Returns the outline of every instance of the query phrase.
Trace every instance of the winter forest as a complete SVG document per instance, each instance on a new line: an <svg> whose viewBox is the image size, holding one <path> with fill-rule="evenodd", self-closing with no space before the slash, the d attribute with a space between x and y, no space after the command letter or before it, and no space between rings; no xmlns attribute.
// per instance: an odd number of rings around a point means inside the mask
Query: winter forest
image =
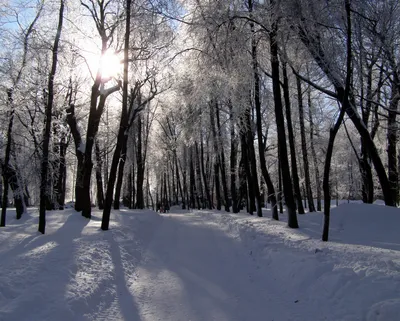
<svg viewBox="0 0 400 321"><path fill-rule="evenodd" d="M2 210L1 225L5 226L7 206L10 201L17 207L17 216L21 216L28 205L40 205L40 231L45 232L45 214L47 210L62 209L70 200L83 216L90 218L93 205L103 210L102 229L108 229L111 209L119 207L165 209L178 203L184 208L205 208L236 212L244 208L248 213L262 216L261 207L271 206L273 219L278 220L283 207L287 208L290 228L298 227L297 214L325 210L324 240L328 238L330 200L358 199L367 204L382 198L387 206L396 206L399 200L398 129L397 118L400 95L399 54L399 1L256 1L163 1L15 1L3 0L0 14L1 130Z"/></svg>
<svg viewBox="0 0 400 321"><path fill-rule="evenodd" d="M400 192L399 100L400 96L400 0L0 0L0 201L0 320L15 321L79 320L172 321L235 321L258 320L293 321L396 321L400 312L400 240L398 235Z"/></svg>

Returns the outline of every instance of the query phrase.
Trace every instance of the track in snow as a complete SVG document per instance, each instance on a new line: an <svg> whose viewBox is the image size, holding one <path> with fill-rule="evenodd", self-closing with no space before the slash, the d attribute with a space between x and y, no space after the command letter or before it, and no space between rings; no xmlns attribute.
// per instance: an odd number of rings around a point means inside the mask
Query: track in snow
<svg viewBox="0 0 400 321"><path fill-rule="evenodd" d="M266 272L262 278L260 268L252 259L251 254L235 239L227 236L217 223L207 220L207 216L192 213L186 214L171 214L163 214L163 222L156 232L144 256L143 260L137 269L138 278L133 287L140 317L142 321L165 320L185 321L214 320L222 321L227 320L299 320L289 316L284 300L275 298L274 287L270 287L264 283Z"/></svg>

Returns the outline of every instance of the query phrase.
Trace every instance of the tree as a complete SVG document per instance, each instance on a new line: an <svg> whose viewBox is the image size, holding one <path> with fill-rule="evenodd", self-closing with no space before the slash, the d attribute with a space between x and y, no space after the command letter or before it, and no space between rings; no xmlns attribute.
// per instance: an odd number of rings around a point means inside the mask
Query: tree
<svg viewBox="0 0 400 321"><path fill-rule="evenodd" d="M75 119L70 116L70 123L71 129L75 142L75 147L78 163L75 190L76 199L75 206L75 210L81 211L84 217L91 218L91 208L90 191L92 170L93 166L92 159L92 153L96 135L98 134L100 119L104 111L105 104L108 97L115 92L119 91L121 86L121 81L117 81L116 85L107 88L106 85L111 79L107 78L103 75L101 66L99 66L91 89L90 104L86 134L86 141L84 142L77 126L71 123ZM101 39L101 53L102 57L105 55L113 39L115 31L119 23L118 19L113 19L116 14L113 10L112 0L96 2L89 0L85 2L82 0L81 5L85 7L89 12L95 24L98 33Z"/></svg>
<svg viewBox="0 0 400 321"><path fill-rule="evenodd" d="M48 79L48 86L47 101L45 110L46 114L45 123L45 127L43 137L43 151L41 171L40 205L39 214L39 225L38 230L43 234L45 233L46 219L45 217L46 213L46 195L48 191L48 177L47 179L49 162L49 146L51 131L52 112L54 100L54 80L57 68L59 44L61 37L63 22L64 4L64 0L60 0L60 4L58 26L52 50L52 64L50 73Z"/></svg>
<svg viewBox="0 0 400 321"><path fill-rule="evenodd" d="M27 64L29 44L29 41L43 8L43 3L39 3L36 13L34 18L26 30L23 30L23 48L20 68L18 69L16 77L12 81L12 87L7 89L7 102L9 110L8 128L6 138L6 145L4 161L2 161L3 188L2 209L0 222L0 226L6 226L6 209L8 205L8 196L9 184L13 187L14 197L16 201L17 213L17 218L20 218L24 210L24 202L22 188L21 184L18 183L17 173L10 163L10 159L12 151L13 131L15 111L14 100L14 96L22 77L25 68ZM14 181L10 184L11 179Z"/></svg>
<svg viewBox="0 0 400 321"><path fill-rule="evenodd" d="M280 85L280 73L278 53L278 40L277 36L278 28L278 19L272 21L271 29L269 33L270 48L273 89L276 122L278 138L279 156L279 161L281 166L283 187L286 205L288 212L288 226L292 228L298 228L298 224L297 220L296 211L293 194L292 183L290 175L288 158L286 142L286 138L282 103ZM272 1L272 8L276 4Z"/></svg>

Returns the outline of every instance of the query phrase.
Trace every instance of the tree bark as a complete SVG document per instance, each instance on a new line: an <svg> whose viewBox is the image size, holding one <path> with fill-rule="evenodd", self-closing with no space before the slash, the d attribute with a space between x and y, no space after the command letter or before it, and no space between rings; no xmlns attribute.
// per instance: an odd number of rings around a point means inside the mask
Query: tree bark
<svg viewBox="0 0 400 321"><path fill-rule="evenodd" d="M66 157L67 145L66 138L64 134L63 133L61 139L60 137L59 156L59 160L58 175L56 188L57 194L57 199L58 209L63 211L65 204L66 182L66 176L67 172L66 163Z"/></svg>
<svg viewBox="0 0 400 321"><path fill-rule="evenodd" d="M286 63L282 63L283 77L283 84L284 98L286 110L286 120L288 131L288 135L290 151L291 161L292 176L294 189L294 196L297 202L297 207L299 215L305 213L302 201L298 172L297 167L295 144L295 140L293 130L292 120L291 113L291 107L289 91L289 83L287 73Z"/></svg>
<svg viewBox="0 0 400 321"><path fill-rule="evenodd" d="M316 187L317 199L317 211L321 211L321 192L320 175L317 156L316 153L314 142L314 131L313 112L310 89L308 92L308 103L309 111L310 133L310 144L311 152L314 164L315 176Z"/></svg>
<svg viewBox="0 0 400 321"><path fill-rule="evenodd" d="M129 52L130 30L131 6L132 0L126 0L126 18L124 44L124 54L123 77L122 109L120 123L117 140L117 144L113 156L109 179L108 179L106 195L102 219L101 230L108 230L110 218L113 195L117 169L122 146L125 141L129 122L128 107L128 82Z"/></svg>
<svg viewBox="0 0 400 321"><path fill-rule="evenodd" d="M271 203L272 215L272 219L279 220L275 190L270 176L266 165L265 152L265 145L263 141L262 128L261 104L260 91L260 78L258 68L257 48L256 41L254 37L254 26L255 25L251 24L251 29L253 33L252 42L252 65L253 69L254 89L254 102L256 113L256 120L257 132L260 166L263 177L267 186L268 192L268 199Z"/></svg>
<svg viewBox="0 0 400 321"><path fill-rule="evenodd" d="M119 211L120 207L120 203L122 184L123 184L124 172L125 164L127 156L127 151L128 135L125 135L123 140L122 145L119 163L118 168L117 180L115 190L114 205L114 209Z"/></svg>
<svg viewBox="0 0 400 321"><path fill-rule="evenodd" d="M61 35L63 23L64 0L60 0L60 5L58 25L56 34L52 50L52 65L48 80L48 97L45 112L45 131L44 129L42 148L43 152L41 168L40 202L39 215L39 222L38 231L45 235L46 217L46 198L49 186L48 183L49 147L51 131L52 112L54 97L54 78L56 73L58 58L58 51Z"/></svg>
<svg viewBox="0 0 400 321"><path fill-rule="evenodd" d="M324 197L325 204L324 205L324 223L322 237L322 241L328 241L329 234L331 197L330 192L330 184L329 179L331 162L332 152L333 154L334 141L337 133L343 120L345 113L350 104L349 97L352 80L352 42L351 38L352 34L351 13L350 0L345 0L345 4L347 23L347 56L346 67L347 71L345 89L343 94L342 107L340 111L338 119L332 129L331 127L328 146L326 154L323 183Z"/></svg>
<svg viewBox="0 0 400 321"><path fill-rule="evenodd" d="M400 98L400 93L397 87L400 85L400 81L397 76L397 72L394 72L393 81L391 85L392 95L389 108L388 115L388 121L387 138L388 144L387 148L388 166L388 177L393 200L394 200L397 205L399 199L398 184L398 179L397 156L398 126L396 120L398 105Z"/></svg>
<svg viewBox="0 0 400 321"><path fill-rule="evenodd" d="M202 134L200 140L201 140L200 145L200 157L201 169L204 185L205 192L207 200L208 205L208 209L210 209L211 210L213 208L212 203L209 186L208 182L208 178L206 172L206 170L204 162L204 148L203 139Z"/></svg>
<svg viewBox="0 0 400 321"><path fill-rule="evenodd" d="M220 167L222 184L224 196L224 204L225 210L226 212L230 212L230 199L229 201L227 182L226 176L225 155L225 151L223 147L222 138L221 127L219 109L218 105L216 104L215 108L216 116L216 120L218 133L217 138L219 153L220 162L219 160Z"/></svg>
<svg viewBox="0 0 400 321"><path fill-rule="evenodd" d="M197 141L195 142L196 162L196 170L197 184L200 196L201 206L201 208L205 209L206 208L205 203L203 188L201 170L201 162L199 150ZM199 204L199 208L200 210L200 206Z"/></svg>
<svg viewBox="0 0 400 321"><path fill-rule="evenodd" d="M104 193L103 189L102 170L102 161L99 144L97 140L96 140L95 144L96 164L96 173L97 199L97 203L99 210L103 210L104 208Z"/></svg>
<svg viewBox="0 0 400 321"><path fill-rule="evenodd" d="M142 120L140 116L137 119L137 146L136 144L137 152L137 162L137 166L136 194L137 192L136 199L136 208L141 209L145 208L144 207L144 196L143 191L144 173L144 169L142 145Z"/></svg>
<svg viewBox="0 0 400 321"><path fill-rule="evenodd" d="M2 164L2 171L4 187L3 186L2 211L1 215L0 226L2 227L6 226L6 210L8 206L8 202L9 178L10 174L9 173L11 148L12 142L12 133L14 117L14 110L12 107L8 126L7 135L7 139L5 155L4 164ZM12 103L12 90L8 90L8 100L11 105Z"/></svg>
<svg viewBox="0 0 400 321"><path fill-rule="evenodd" d="M229 103L230 119L230 141L231 145L230 162L230 171L231 175L230 180L230 184L232 203L232 212L234 213L238 213L239 211L237 200L236 176L237 158L237 146L236 148L237 142L235 132L235 125L233 111L233 107L230 101Z"/></svg>
<svg viewBox="0 0 400 321"><path fill-rule="evenodd" d="M309 169L309 165L307 148L307 144L305 131L304 116L304 112L302 94L301 82L299 77L296 77L297 87L298 104L299 112L299 122L300 126L301 142L303 161L304 171L305 185L307 200L308 200L309 212L316 212L315 208L313 196L312 192L310 174Z"/></svg>
<svg viewBox="0 0 400 321"><path fill-rule="evenodd" d="M219 173L220 169L220 156L218 148L217 133L216 135L215 120L213 111L213 107L217 108L217 104L214 102L210 102L209 106L210 110L210 123L213 140L214 150L215 156L214 171L215 187L217 206L216 205L217 210L221 210L221 206L222 202L221 198L220 185Z"/></svg>
<svg viewBox="0 0 400 321"><path fill-rule="evenodd" d="M278 137L278 144L282 174L282 180L286 205L288 213L288 226L292 228L299 228L298 224L293 194L292 185L289 168L288 154L287 152L285 128L281 96L279 76L280 72L278 56L278 44L277 33L278 29L277 22L274 20L271 30L269 34L270 38L270 43L271 65L272 73L273 93L275 109L275 114Z"/></svg>

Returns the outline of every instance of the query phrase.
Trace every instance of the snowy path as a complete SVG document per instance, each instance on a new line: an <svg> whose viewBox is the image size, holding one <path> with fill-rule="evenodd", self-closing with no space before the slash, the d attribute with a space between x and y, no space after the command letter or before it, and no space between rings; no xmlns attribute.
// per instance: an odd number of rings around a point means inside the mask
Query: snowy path
<svg viewBox="0 0 400 321"><path fill-rule="evenodd" d="M274 299L274 289L262 282L258 277L260 267L251 260L251 254L233 239L228 237L216 223L208 222L206 217L194 214L183 215L175 214L166 214L163 224L157 232L145 256L145 260L138 268L138 281L134 287L142 321L161 320L191 321L209 320L291 320L287 317L284 302Z"/></svg>
<svg viewBox="0 0 400 321"><path fill-rule="evenodd" d="M300 215L300 230L287 229L285 221L278 222L245 214L199 211L187 213L176 209L166 214L158 214L151 211L130 211L124 210L113 212L110 232L100 231L101 213L94 210L92 220L88 221L73 210L49 212L46 236L37 233L38 212L34 209L19 222L10 217L7 228L0 229L0 321L217 321L398 321L400 313L400 237L396 227L400 225L400 209L350 204L339 207L332 217L332 242L323 243L319 240L321 227L321 214ZM357 224L366 216L368 224ZM384 209L385 219L380 218Z"/></svg>

